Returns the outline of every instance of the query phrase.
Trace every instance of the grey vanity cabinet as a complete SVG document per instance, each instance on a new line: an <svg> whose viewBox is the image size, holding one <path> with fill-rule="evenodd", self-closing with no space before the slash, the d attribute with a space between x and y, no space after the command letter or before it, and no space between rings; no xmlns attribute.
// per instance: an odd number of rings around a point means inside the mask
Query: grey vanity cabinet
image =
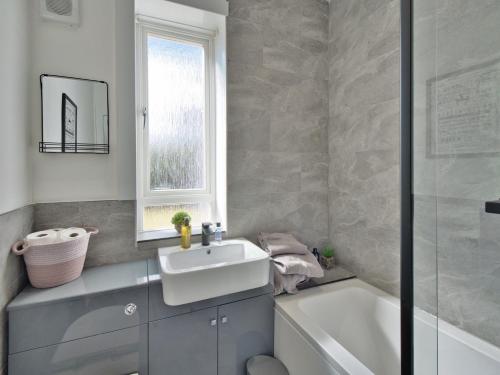
<svg viewBox="0 0 500 375"><path fill-rule="evenodd" d="M70 283L51 289L35 289L28 286L8 305L9 323L9 352L8 361L9 375L212 375L245 375L245 360L257 354L273 354L274 319L272 285L181 306L167 306L163 301L161 285L154 261L147 267L148 262L140 261L92 268L85 270L80 278Z"/></svg>
<svg viewBox="0 0 500 375"><path fill-rule="evenodd" d="M255 355L262 354L273 354L274 318L273 311L274 301L270 294L252 298L163 319L149 323L149 375L246 375L245 366L246 360Z"/></svg>

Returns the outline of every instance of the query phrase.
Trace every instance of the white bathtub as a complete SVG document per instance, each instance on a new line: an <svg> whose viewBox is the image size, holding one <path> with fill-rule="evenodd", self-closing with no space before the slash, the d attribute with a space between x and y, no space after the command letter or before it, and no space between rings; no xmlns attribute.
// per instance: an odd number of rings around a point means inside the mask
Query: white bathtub
<svg viewBox="0 0 500 375"><path fill-rule="evenodd" d="M277 297L275 315L275 354L287 367L291 375L320 375L343 374L362 375L366 374L389 375L400 374L400 353L399 300L376 288L357 279L345 281L309 289L292 296ZM417 311L415 322L415 350L416 366L415 371L417 375L468 375L472 374L491 375L500 375L500 349L422 311ZM439 337L436 337L436 322L439 327Z"/></svg>

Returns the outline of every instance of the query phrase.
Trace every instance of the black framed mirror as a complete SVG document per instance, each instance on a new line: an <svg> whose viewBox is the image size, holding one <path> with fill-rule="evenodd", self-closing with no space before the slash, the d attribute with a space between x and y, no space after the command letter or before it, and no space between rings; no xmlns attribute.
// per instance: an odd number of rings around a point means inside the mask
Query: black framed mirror
<svg viewBox="0 0 500 375"><path fill-rule="evenodd" d="M108 84L103 81L43 74L40 76L41 96L42 139L39 143L39 151L45 153L82 153L109 154L109 113Z"/></svg>

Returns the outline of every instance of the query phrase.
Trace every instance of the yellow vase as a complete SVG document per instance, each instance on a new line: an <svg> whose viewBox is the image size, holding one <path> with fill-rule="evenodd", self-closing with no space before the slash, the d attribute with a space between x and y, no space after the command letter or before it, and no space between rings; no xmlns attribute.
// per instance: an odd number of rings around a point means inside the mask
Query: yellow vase
<svg viewBox="0 0 500 375"><path fill-rule="evenodd" d="M183 225L181 229L181 248L185 249L189 249L191 246L191 226L189 225Z"/></svg>

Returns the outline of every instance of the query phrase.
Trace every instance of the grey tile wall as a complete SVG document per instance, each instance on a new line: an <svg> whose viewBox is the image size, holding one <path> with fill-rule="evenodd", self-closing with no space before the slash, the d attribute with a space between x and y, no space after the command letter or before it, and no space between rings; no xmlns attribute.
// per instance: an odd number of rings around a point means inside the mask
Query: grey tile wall
<svg viewBox="0 0 500 375"><path fill-rule="evenodd" d="M328 148L327 140L328 114L328 2L321 0L230 0L228 22L228 219L230 236L245 236L254 241L257 231L291 231L310 246L322 246L328 241L328 208L327 204Z"/></svg>
<svg viewBox="0 0 500 375"><path fill-rule="evenodd" d="M13 255L10 250L12 244L32 231L33 221L33 206L28 206L0 215L0 320L0 374L6 373L7 347L7 315L4 308L26 283L26 274L22 259L23 258Z"/></svg>
<svg viewBox="0 0 500 375"><path fill-rule="evenodd" d="M329 47L330 51L329 70L329 211L330 218L329 237L336 250L339 262L365 280L395 295L399 294L399 107L399 58L399 1L393 0L376 1L370 0L355 1L345 0L334 0L330 7Z"/></svg>
<svg viewBox="0 0 500 375"><path fill-rule="evenodd" d="M62 202L38 204L34 205L34 230L43 230L51 228L77 226L94 226L99 229L99 233L90 239L86 258L85 267L90 267L151 258L156 256L156 252L159 247L176 245L180 242L178 238L150 241L136 244L135 231L135 208L136 202L132 200L115 200L109 201ZM193 236L193 241L200 241L199 236Z"/></svg>
<svg viewBox="0 0 500 375"><path fill-rule="evenodd" d="M90 238L85 267L143 259L154 256L154 250L136 246L135 237L135 201L99 201L35 204L34 213L35 230L42 230L50 228L77 226L97 226L100 233Z"/></svg>

